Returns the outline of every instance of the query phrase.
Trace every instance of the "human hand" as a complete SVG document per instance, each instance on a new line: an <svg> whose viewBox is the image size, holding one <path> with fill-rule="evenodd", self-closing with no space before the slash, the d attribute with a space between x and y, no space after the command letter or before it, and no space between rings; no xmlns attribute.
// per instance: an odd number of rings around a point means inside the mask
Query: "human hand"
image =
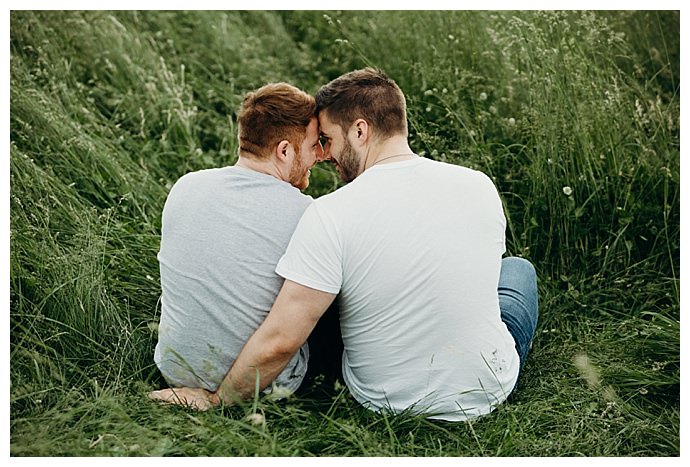
<svg viewBox="0 0 690 467"><path fill-rule="evenodd" d="M179 388L172 388L155 391L150 392L148 395L149 399L166 404L183 405L201 411L205 411L215 406L220 404L220 398L214 393L202 388L192 388L183 387Z"/></svg>

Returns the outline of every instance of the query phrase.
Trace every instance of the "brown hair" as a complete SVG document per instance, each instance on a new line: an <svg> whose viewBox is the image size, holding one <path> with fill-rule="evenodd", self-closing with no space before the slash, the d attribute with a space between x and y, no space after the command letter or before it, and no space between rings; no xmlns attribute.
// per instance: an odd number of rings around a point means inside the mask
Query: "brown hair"
<svg viewBox="0 0 690 467"><path fill-rule="evenodd" d="M245 95L238 117L238 129L239 149L241 153L248 153L260 158L266 158L274 147L282 140L287 140L297 148L301 145L305 136L306 129L315 113L316 106L314 98L310 95L287 83L271 83Z"/></svg>
<svg viewBox="0 0 690 467"><path fill-rule="evenodd" d="M326 111L329 119L340 126L344 131L358 118L362 118L374 127L374 131L377 136L386 137L402 134L407 136L406 106L404 95L398 85L381 70L372 68L366 68L346 73L320 88L316 95L317 112Z"/></svg>

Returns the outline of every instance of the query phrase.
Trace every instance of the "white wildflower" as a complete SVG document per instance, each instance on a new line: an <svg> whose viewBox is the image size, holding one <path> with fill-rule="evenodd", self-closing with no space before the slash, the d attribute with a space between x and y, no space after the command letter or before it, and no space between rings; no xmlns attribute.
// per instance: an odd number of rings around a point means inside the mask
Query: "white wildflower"
<svg viewBox="0 0 690 467"><path fill-rule="evenodd" d="M563 190L563 193L567 196L571 196L573 191L571 187L569 186L564 186L562 190Z"/></svg>
<svg viewBox="0 0 690 467"><path fill-rule="evenodd" d="M488 97L486 93L485 92L481 92L479 96L479 100L481 101L485 101Z"/></svg>
<svg viewBox="0 0 690 467"><path fill-rule="evenodd" d="M263 414L257 413L253 413L244 418L246 421L254 425L263 425L265 422L265 418Z"/></svg>
<svg viewBox="0 0 690 467"><path fill-rule="evenodd" d="M292 395L293 391L288 388L284 386L279 385L275 385L271 388L271 392L267 396L268 399L273 400L278 400L286 398Z"/></svg>

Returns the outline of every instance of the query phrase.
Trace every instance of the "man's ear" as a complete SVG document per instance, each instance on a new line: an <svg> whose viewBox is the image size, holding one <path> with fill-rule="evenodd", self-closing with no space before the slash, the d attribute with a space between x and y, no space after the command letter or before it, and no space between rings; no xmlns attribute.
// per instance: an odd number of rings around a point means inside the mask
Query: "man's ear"
<svg viewBox="0 0 690 467"><path fill-rule="evenodd" d="M287 161L289 150L291 146L288 140L281 140L276 147L275 154L279 160L283 162Z"/></svg>
<svg viewBox="0 0 690 467"><path fill-rule="evenodd" d="M353 124L353 135L355 138L355 140L361 144L363 144L367 142L370 136L370 128L366 120L360 118L356 120Z"/></svg>

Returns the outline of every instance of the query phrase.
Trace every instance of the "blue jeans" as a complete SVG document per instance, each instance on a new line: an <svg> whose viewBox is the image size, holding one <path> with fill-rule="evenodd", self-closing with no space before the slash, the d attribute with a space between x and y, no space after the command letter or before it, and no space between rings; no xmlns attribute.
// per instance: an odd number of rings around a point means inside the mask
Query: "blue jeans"
<svg viewBox="0 0 690 467"><path fill-rule="evenodd" d="M502 319L515 341L515 345L520 358L520 370L522 370L534 336L538 318L538 300L536 272L532 264L523 258L515 257L507 257L502 259L502 264L498 286L499 304Z"/></svg>

